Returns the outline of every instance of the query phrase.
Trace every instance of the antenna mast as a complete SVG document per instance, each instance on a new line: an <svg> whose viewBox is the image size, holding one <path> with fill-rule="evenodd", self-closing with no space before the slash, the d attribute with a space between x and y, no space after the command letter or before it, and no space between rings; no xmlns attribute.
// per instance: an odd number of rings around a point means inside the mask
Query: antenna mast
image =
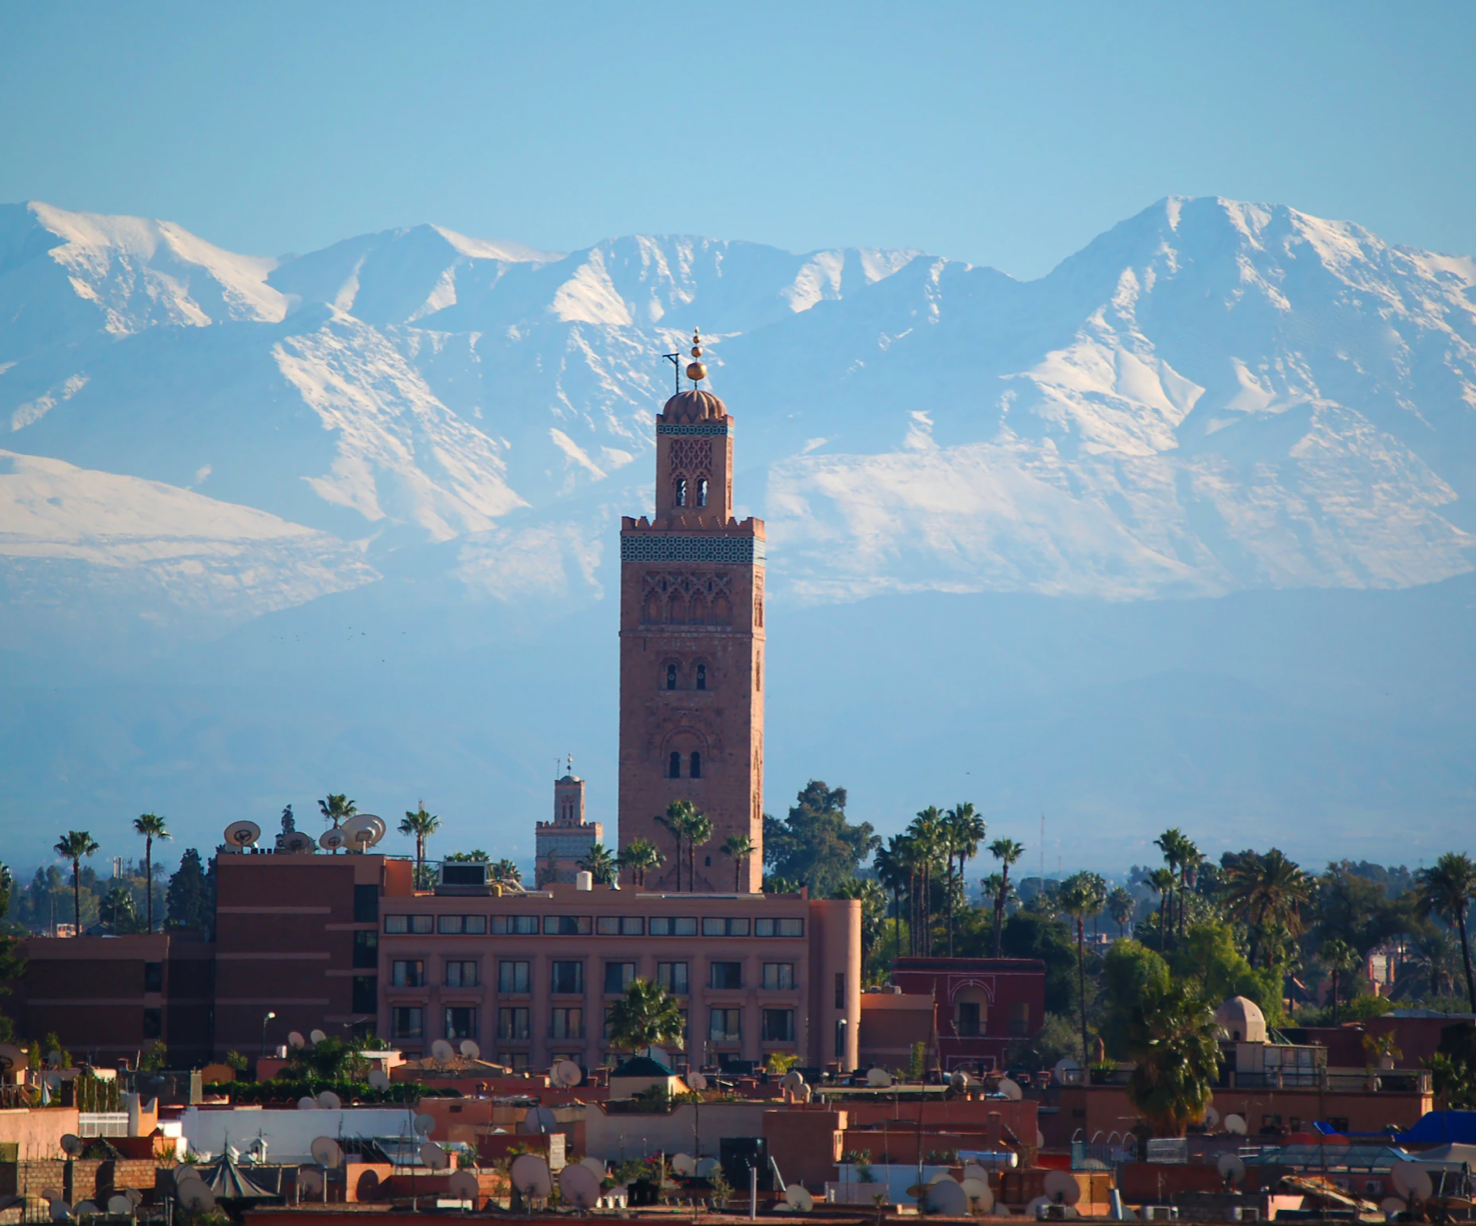
<svg viewBox="0 0 1476 1226"><path fill-rule="evenodd" d="M681 352L662 354L664 358L672 363L674 367L675 385L675 394L680 394L681 366Z"/></svg>

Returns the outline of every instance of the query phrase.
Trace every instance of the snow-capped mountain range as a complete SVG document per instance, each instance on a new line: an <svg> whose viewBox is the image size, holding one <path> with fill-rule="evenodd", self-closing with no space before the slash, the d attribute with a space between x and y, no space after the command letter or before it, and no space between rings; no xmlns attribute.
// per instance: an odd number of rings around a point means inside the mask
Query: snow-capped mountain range
<svg viewBox="0 0 1476 1226"><path fill-rule="evenodd" d="M271 259L229 253L168 222L72 213L39 203L0 207L0 561L12 601L66 604L82 590L105 591L112 612L198 632L374 580L392 554L457 540L442 562L474 590L511 601L539 593L587 599L608 587L616 517L647 505L652 415L672 386L669 353L699 324L707 339L712 386L738 418L739 499L768 519L775 595L822 603L891 591L1029 591L1129 599L1278 587L1400 587L1437 581L1472 568L1476 469L1476 261L1390 246L1352 223L1322 221L1286 207L1172 197L1125 221L1034 283L911 250L832 250L797 256L757 244L676 237L627 236L566 256L424 226L354 238L309 255Z"/></svg>

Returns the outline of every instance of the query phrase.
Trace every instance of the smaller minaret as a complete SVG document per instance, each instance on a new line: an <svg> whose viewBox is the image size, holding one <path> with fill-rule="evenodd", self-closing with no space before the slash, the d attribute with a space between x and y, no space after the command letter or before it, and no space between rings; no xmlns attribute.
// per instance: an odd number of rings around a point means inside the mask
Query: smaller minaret
<svg viewBox="0 0 1476 1226"><path fill-rule="evenodd" d="M557 883L574 884L579 861L585 858L592 846L603 841L602 823L585 823L585 781L572 773L572 755L568 761L565 775L554 782L554 821L535 823L535 884L538 889Z"/></svg>

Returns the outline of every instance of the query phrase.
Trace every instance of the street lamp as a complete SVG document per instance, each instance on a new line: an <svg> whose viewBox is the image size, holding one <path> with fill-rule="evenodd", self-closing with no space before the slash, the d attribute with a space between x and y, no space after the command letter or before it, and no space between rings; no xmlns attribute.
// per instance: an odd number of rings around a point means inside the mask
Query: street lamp
<svg viewBox="0 0 1476 1226"><path fill-rule="evenodd" d="M274 1011L268 1011L263 1018L262 1035L262 1054L267 1055L267 1028L268 1024L271 1020L275 1019L276 1015Z"/></svg>

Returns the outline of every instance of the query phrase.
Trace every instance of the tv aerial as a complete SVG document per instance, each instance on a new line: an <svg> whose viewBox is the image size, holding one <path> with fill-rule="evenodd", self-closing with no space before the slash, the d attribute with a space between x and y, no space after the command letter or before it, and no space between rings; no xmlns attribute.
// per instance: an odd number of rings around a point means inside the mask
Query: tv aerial
<svg viewBox="0 0 1476 1226"><path fill-rule="evenodd" d="M254 822L247 820L241 820L233 823L226 827L224 834L225 843L234 849L239 850L255 845L261 836L261 827Z"/></svg>
<svg viewBox="0 0 1476 1226"><path fill-rule="evenodd" d="M601 1196L601 1178L583 1164L572 1164L564 1168L559 1175L559 1187L563 1199L582 1211L586 1211L596 1206Z"/></svg>
<svg viewBox="0 0 1476 1226"><path fill-rule="evenodd" d="M548 1166L542 1157L532 1153L519 1155L513 1162L509 1173L513 1185L526 1200L542 1200L552 1192L552 1182Z"/></svg>

